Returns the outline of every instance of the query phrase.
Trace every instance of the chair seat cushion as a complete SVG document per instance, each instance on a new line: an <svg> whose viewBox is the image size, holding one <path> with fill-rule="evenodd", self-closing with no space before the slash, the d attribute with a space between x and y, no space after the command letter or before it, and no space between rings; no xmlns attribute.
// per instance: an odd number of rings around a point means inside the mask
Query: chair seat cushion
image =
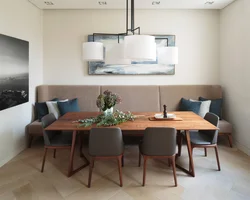
<svg viewBox="0 0 250 200"><path fill-rule="evenodd" d="M190 136L191 142L192 144L203 145L207 145L212 144L211 142L211 138L208 137L208 135L198 131L190 131Z"/></svg>
<svg viewBox="0 0 250 200"><path fill-rule="evenodd" d="M228 122L224 120L219 120L219 133L232 133L232 125Z"/></svg>
<svg viewBox="0 0 250 200"><path fill-rule="evenodd" d="M39 120L37 120L33 122L28 125L28 133L30 134L41 135L42 137L43 132L42 125L41 121L40 123Z"/></svg>
<svg viewBox="0 0 250 200"><path fill-rule="evenodd" d="M51 144L49 145L54 146L71 146L72 142L72 132L68 132L64 131L62 132L61 132L57 134L53 137L52 137L50 142Z"/></svg>

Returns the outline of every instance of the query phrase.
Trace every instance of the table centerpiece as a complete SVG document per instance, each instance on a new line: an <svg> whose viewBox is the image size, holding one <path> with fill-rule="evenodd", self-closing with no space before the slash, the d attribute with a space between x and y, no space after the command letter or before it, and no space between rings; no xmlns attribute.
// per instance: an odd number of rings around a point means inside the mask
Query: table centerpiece
<svg viewBox="0 0 250 200"><path fill-rule="evenodd" d="M96 104L98 108L102 111L102 113L96 117L86 118L88 119L82 119L78 120L79 124L79 127L83 126L86 127L90 126L93 124L97 124L97 126L112 126L117 125L121 123L129 121L134 121L135 117L130 111L126 112L121 112L123 111L117 110L113 111L114 106L117 104L121 103L121 97L117 94L110 92L112 91L107 90L102 93L97 97Z"/></svg>

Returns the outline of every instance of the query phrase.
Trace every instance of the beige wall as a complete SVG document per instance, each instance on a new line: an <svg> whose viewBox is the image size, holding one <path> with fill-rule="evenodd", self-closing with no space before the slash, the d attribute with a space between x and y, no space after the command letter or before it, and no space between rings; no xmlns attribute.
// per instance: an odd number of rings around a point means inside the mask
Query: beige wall
<svg viewBox="0 0 250 200"><path fill-rule="evenodd" d="M161 84L165 85L180 84L215 84L219 83L219 11L213 10L136 10L135 17L136 25L141 27L141 33L158 34L172 34L176 35L176 44L179 48L179 63L176 67L176 74L172 76L161 76L157 75L145 76L89 76L87 70L87 63L81 60L81 43L87 40L87 35L96 32L104 32L113 33L124 32L125 28L125 12L121 10L45 10L44 15L44 84L78 84L127 85L131 84L142 85L156 85Z"/></svg>
<svg viewBox="0 0 250 200"><path fill-rule="evenodd" d="M32 115L32 104L35 99L35 86L42 84L43 79L42 60L42 12L31 4L26 0L0 0L0 33L28 41L30 46L29 58L29 82L30 86L29 91L30 92L29 97L30 101L27 103L1 111L0 112L0 166L5 163L25 148L25 126L31 121Z"/></svg>
<svg viewBox="0 0 250 200"><path fill-rule="evenodd" d="M227 119L233 123L234 131L233 137L237 147L249 155L250 155L250 108L249 104L250 100L250 80L249 76L250 72L250 24L249 20L250 18L250 0L238 0L222 10L220 14L220 24L221 22L220 31L220 81L224 90L225 108L224 112Z"/></svg>

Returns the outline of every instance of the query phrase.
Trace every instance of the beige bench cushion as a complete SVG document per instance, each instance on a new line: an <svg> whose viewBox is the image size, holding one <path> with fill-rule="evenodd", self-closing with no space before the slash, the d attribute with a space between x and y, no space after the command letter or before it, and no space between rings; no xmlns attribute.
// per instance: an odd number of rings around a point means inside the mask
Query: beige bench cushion
<svg viewBox="0 0 250 200"><path fill-rule="evenodd" d="M122 111L146 112L158 112L160 111L159 90L159 86L101 86L101 92L104 92L105 90L109 90L120 95L122 99L122 100L121 104L116 105L115 108Z"/></svg>
<svg viewBox="0 0 250 200"><path fill-rule="evenodd" d="M232 125L228 122L224 120L219 120L219 129L220 127L219 133L232 133Z"/></svg>
<svg viewBox="0 0 250 200"><path fill-rule="evenodd" d="M167 110L170 111L175 111L179 109L179 104L182 97L188 99L192 99L197 100L200 96L205 98L212 99L222 98L222 91L221 86L217 85L173 85L169 86L160 86L160 107L162 112L163 110L163 105L166 104L167 106Z"/></svg>
<svg viewBox="0 0 250 200"><path fill-rule="evenodd" d="M76 85L40 85L42 86L38 86L37 91L38 97L37 102L42 102L47 101L54 98L65 99L69 99L78 98L78 102L80 110L83 111L99 111L99 110L96 105L96 100L98 96L100 93L100 86Z"/></svg>

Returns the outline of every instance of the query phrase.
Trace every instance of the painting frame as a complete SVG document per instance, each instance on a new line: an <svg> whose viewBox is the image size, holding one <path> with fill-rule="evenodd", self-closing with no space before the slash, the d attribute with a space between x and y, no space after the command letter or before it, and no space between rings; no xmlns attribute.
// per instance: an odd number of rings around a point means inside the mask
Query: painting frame
<svg viewBox="0 0 250 200"><path fill-rule="evenodd" d="M88 74L91 75L175 75L175 65L159 64L158 63L158 59L155 61L132 62L130 65L106 65L104 62L100 61L94 61L88 62ZM107 44L118 43L118 36L120 42L123 42L124 36L101 34L97 34L99 35L88 35L88 41L102 42L104 45L104 58L105 56L105 45ZM175 46L175 39L176 39L175 35L151 35L155 37L155 40L157 47L164 46L162 47L171 46Z"/></svg>
<svg viewBox="0 0 250 200"><path fill-rule="evenodd" d="M0 33L0 111L13 107L29 102L29 54L30 46L29 41L24 40L6 35Z"/></svg>

